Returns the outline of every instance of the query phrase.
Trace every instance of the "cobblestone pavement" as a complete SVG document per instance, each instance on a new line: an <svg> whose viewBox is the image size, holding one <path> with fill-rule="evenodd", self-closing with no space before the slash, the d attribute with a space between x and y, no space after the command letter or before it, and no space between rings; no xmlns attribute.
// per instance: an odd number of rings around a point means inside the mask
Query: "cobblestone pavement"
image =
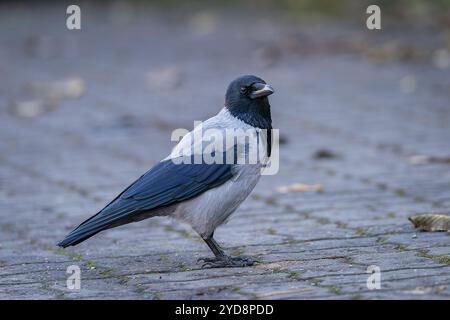
<svg viewBox="0 0 450 320"><path fill-rule="evenodd" d="M28 10L14 6L0 12L0 299L63 299L92 298L135 299L297 299L450 298L450 234L415 231L406 217L419 213L450 213L450 165L443 160L417 164L415 155L450 156L450 72L442 59L433 64L427 51L436 37L425 30L411 34L378 33L336 24L313 25L292 23L280 18L204 11L190 14L141 10L133 15L111 19L110 11L88 6L82 7L82 31L65 30L65 8L55 5ZM247 254L259 257L261 263L249 268L201 269L196 259L212 255L199 237L186 225L161 217L103 232L78 246L63 250L55 246L75 225L95 213L127 185L171 151L170 133L176 128L192 128L194 120L202 120L216 113L222 107L225 88L231 79L246 73L258 74L277 89L271 100L274 124L282 134L280 173L262 178L251 196L225 225L216 230L217 240L233 255ZM67 267L75 264L81 267L81 290L66 289ZM321 184L322 191L278 193L277 188L295 183ZM381 290L369 290L366 285L368 265L381 267ZM396 55L397 43L409 43L412 55Z"/></svg>

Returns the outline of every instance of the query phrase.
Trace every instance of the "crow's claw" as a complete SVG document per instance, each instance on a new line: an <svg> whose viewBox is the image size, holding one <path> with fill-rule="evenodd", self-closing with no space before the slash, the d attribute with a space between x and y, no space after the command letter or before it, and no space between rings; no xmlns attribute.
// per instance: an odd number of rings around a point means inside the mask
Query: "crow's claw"
<svg viewBox="0 0 450 320"><path fill-rule="evenodd" d="M255 261L252 257L248 257L244 256L240 257L220 256L219 257L211 258L201 258L197 260L199 261L203 261L202 268L215 268L236 267L243 267L250 266L254 265Z"/></svg>

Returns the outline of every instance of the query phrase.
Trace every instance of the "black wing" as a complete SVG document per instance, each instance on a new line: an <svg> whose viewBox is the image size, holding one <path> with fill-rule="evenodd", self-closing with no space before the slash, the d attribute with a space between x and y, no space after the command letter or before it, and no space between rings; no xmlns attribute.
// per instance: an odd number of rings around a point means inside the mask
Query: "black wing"
<svg viewBox="0 0 450 320"><path fill-rule="evenodd" d="M58 246L65 247L78 244L99 232L115 225L119 225L121 221L130 220L135 216L144 212L174 204L194 197L208 190L224 183L232 177L231 165L225 164L176 164L171 160L167 160L159 163L142 176L126 189L109 204L97 214L82 223L67 236Z"/></svg>

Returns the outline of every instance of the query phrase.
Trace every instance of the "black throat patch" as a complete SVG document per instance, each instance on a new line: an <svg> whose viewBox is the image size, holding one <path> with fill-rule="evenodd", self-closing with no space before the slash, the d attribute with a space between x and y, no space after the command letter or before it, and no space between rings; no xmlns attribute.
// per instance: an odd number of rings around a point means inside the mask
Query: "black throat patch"
<svg viewBox="0 0 450 320"><path fill-rule="evenodd" d="M242 98L238 102L232 101L227 101L226 107L230 114L236 118L253 127L267 130L267 154L270 158L271 153L272 139L272 122L270 110L270 105L267 97L257 99L253 100L242 101Z"/></svg>

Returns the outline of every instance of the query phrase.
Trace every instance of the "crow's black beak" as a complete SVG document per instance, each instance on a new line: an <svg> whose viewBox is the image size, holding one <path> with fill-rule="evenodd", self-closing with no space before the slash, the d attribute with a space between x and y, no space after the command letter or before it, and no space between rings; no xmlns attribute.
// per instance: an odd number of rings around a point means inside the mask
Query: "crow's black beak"
<svg viewBox="0 0 450 320"><path fill-rule="evenodd" d="M274 94L274 89L268 84L258 83L256 83L252 85L252 91L249 95L250 99L254 99L271 95L273 92Z"/></svg>

